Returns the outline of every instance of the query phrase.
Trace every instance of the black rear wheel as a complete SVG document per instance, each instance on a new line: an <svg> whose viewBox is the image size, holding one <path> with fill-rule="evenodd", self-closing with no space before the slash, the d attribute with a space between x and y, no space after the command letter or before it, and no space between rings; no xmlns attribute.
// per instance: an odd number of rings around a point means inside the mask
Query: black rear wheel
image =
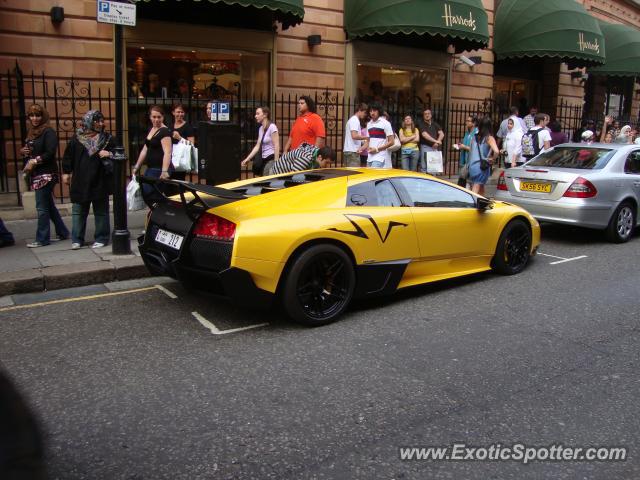
<svg viewBox="0 0 640 480"><path fill-rule="evenodd" d="M294 261L286 277L282 297L285 311L295 321L311 326L323 325L334 321L346 308L352 297L355 285L355 274L353 264L349 256L340 248L334 245L326 244L313 246L302 252Z"/></svg>
<svg viewBox="0 0 640 480"><path fill-rule="evenodd" d="M493 269L502 274L509 275L517 274L522 271L526 266L529 260L531 247L532 238L531 231L528 226L523 220L516 219L507 224L500 236L493 261Z"/></svg>

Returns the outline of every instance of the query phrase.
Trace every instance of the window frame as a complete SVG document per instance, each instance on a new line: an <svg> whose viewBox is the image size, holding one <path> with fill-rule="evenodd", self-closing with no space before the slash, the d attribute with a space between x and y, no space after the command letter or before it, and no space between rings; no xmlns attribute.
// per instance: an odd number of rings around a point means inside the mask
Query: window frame
<svg viewBox="0 0 640 480"><path fill-rule="evenodd" d="M626 166L630 163L630 159L632 155L634 155L640 157L640 150L634 150L628 154L626 158L623 166L623 170L626 175L640 175L640 158L638 158L638 171L629 171Z"/></svg>
<svg viewBox="0 0 640 480"><path fill-rule="evenodd" d="M393 183L400 195L403 204L415 208L467 208L476 209L478 208L477 197L472 194L454 186L443 183L438 181L425 178L411 177L398 177L391 179ZM442 187L457 191L468 196L470 198L470 202L467 207L459 206L416 206L411 198L409 192L402 183L405 180L425 182L431 182L432 184L436 184Z"/></svg>

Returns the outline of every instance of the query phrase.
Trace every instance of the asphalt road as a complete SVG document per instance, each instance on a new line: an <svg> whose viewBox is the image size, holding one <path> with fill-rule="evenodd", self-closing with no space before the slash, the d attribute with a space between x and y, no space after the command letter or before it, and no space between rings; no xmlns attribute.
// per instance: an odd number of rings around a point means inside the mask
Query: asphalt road
<svg viewBox="0 0 640 480"><path fill-rule="evenodd" d="M337 323L312 330L288 323L277 313L262 314L245 310L206 295L187 292L171 281L162 290L141 282L124 285L125 291L109 292L103 287L22 297L21 308L0 309L0 362L32 405L45 433L50 478L71 479L490 479L599 479L640 478L639 444L640 418L640 300L640 236L623 245L608 245L599 233L545 226L541 253L523 274L511 277L484 274L406 291L389 298L357 304ZM457 443L480 447L521 443L527 446L622 446L628 449L625 462L478 461L400 461L399 446L444 446ZM95 297L72 302L70 297L90 294ZM265 322L269 325L228 333Z"/></svg>

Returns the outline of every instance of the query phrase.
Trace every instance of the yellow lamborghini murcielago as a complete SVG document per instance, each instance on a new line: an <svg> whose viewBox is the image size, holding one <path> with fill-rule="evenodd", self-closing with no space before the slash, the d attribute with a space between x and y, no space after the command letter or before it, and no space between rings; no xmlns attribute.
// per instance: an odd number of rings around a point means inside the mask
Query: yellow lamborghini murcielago
<svg viewBox="0 0 640 480"><path fill-rule="evenodd" d="M314 170L262 177L216 186L199 185L181 181L140 179L155 188L155 200L146 202L152 207L145 234L139 238L139 250L148 269L154 274L169 275L192 287L221 293L244 305L271 305L276 298L291 318L308 325L320 325L333 321L345 310L352 298L393 293L398 289L493 269L502 274L516 274L524 269L540 242L539 223L522 208L503 202L494 202L448 182L428 175L399 170L336 168ZM171 196L159 193L168 187L179 193Z"/></svg>

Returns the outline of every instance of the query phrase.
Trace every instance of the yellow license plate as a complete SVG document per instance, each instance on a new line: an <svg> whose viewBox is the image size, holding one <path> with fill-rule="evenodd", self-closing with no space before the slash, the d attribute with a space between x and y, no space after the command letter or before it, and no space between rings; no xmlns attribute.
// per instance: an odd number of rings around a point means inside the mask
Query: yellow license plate
<svg viewBox="0 0 640 480"><path fill-rule="evenodd" d="M520 187L520 191L527 191L545 193L551 193L551 183L531 182L521 182Z"/></svg>

